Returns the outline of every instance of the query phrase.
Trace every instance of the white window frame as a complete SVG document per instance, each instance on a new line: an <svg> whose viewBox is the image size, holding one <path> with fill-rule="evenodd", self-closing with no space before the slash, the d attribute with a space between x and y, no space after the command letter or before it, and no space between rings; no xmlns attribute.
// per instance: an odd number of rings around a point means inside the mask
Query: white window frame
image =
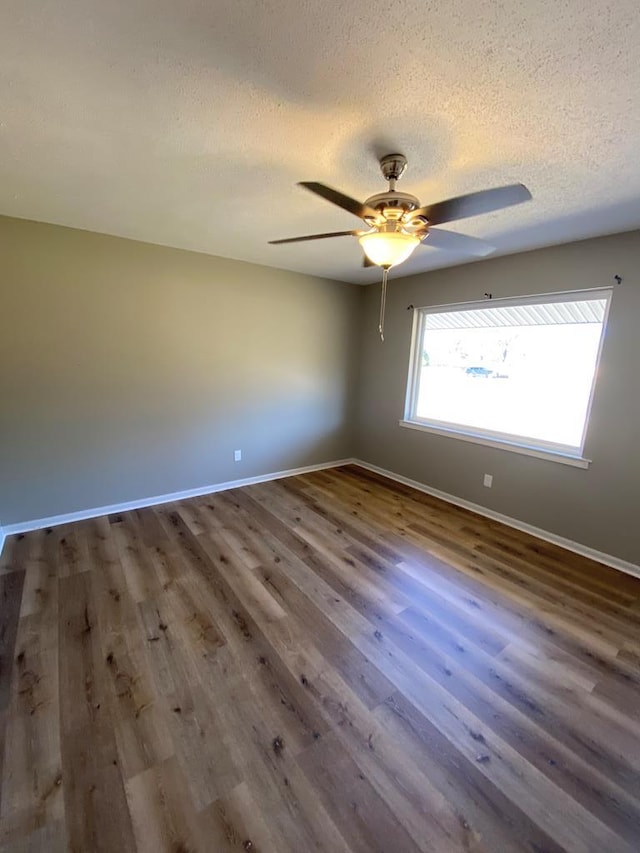
<svg viewBox="0 0 640 853"><path fill-rule="evenodd" d="M592 460L583 455L590 418L593 399L605 336L613 288L603 287L588 290L555 292L522 297L512 297L415 308L414 313L404 416L398 423L403 427L557 462L586 469ZM595 368L590 391L581 443L578 453L575 448L539 440L530 443L525 439L509 434L475 428L466 428L459 424L422 419L415 414L419 389L419 380L421 365L420 345L423 339L425 319L428 314L484 309L504 306L527 305L576 301L606 298L606 304Z"/></svg>

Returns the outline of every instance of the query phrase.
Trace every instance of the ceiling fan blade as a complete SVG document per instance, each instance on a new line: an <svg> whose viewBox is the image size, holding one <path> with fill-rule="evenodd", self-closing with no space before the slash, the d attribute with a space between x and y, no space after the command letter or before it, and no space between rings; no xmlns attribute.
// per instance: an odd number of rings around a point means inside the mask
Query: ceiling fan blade
<svg viewBox="0 0 640 853"><path fill-rule="evenodd" d="M354 230L342 231L325 233L298 237L281 239L268 242L273 245L308 241L322 239L345 236L359 236L361 232Z"/></svg>
<svg viewBox="0 0 640 853"><path fill-rule="evenodd" d="M428 219L430 225L436 225L498 210L530 200L532 196L528 189L522 184L514 184L476 192L446 200L411 211L411 216L423 216Z"/></svg>
<svg viewBox="0 0 640 853"><path fill-rule="evenodd" d="M495 251L495 247L481 240L472 237L441 229L435 228L430 228L423 244L439 249L459 253L464 255L481 257L489 255Z"/></svg>
<svg viewBox="0 0 640 853"><path fill-rule="evenodd" d="M318 182L299 182L299 185L320 196L326 200L363 219L366 217L378 218L378 214L374 209L330 187Z"/></svg>

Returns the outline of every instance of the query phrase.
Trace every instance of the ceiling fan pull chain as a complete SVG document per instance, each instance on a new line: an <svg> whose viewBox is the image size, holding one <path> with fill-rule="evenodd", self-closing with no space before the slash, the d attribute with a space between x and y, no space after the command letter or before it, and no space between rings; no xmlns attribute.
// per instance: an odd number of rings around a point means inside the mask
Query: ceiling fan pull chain
<svg viewBox="0 0 640 853"><path fill-rule="evenodd" d="M379 332L381 341L384 342L384 323L385 319L386 297L387 288L388 268L384 266L383 271L380 312L379 327Z"/></svg>

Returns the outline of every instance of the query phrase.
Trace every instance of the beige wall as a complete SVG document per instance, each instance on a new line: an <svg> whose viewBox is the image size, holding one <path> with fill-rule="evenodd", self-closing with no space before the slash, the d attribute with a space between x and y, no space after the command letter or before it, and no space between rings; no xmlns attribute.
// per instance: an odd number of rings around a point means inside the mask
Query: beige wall
<svg viewBox="0 0 640 853"><path fill-rule="evenodd" d="M366 288L357 427L357 453L363 460L635 564L640 563L640 232L634 232L485 261L390 282L388 292L386 341L382 345L377 336L379 288ZM625 280L614 292L584 455L593 459L591 467L585 470L399 427L404 405L412 323L411 303L417 307L482 299L485 290L495 298L612 285L615 273ZM483 473L495 475L492 490L482 486Z"/></svg>
<svg viewBox="0 0 640 853"><path fill-rule="evenodd" d="M362 293L359 287L233 261L38 223L0 217L0 524L11 524L351 456L351 413L356 353L357 306ZM243 462L235 464L232 453L242 448Z"/></svg>
<svg viewBox="0 0 640 853"><path fill-rule="evenodd" d="M395 281L390 284L386 342L377 340L378 286L363 288L233 261L0 216L0 524L7 525L356 455L367 461L633 563L640 563L640 231L495 259ZM586 447L593 466L584 470L398 427L403 411L412 317L407 305L431 305L479 299L486 290L496 297L610 285L616 272L625 278L614 294ZM483 473L495 475L491 491L482 486ZM235 448L243 449L243 462L232 462Z"/></svg>

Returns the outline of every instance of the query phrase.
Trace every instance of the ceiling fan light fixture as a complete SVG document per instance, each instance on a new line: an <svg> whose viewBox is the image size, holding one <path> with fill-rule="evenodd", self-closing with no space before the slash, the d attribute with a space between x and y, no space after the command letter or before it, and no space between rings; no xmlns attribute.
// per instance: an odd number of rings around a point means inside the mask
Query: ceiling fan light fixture
<svg viewBox="0 0 640 853"><path fill-rule="evenodd" d="M362 235L359 239L360 244L366 255L373 264L385 268L395 266L407 260L421 241L418 236L407 234L397 231L375 231Z"/></svg>

